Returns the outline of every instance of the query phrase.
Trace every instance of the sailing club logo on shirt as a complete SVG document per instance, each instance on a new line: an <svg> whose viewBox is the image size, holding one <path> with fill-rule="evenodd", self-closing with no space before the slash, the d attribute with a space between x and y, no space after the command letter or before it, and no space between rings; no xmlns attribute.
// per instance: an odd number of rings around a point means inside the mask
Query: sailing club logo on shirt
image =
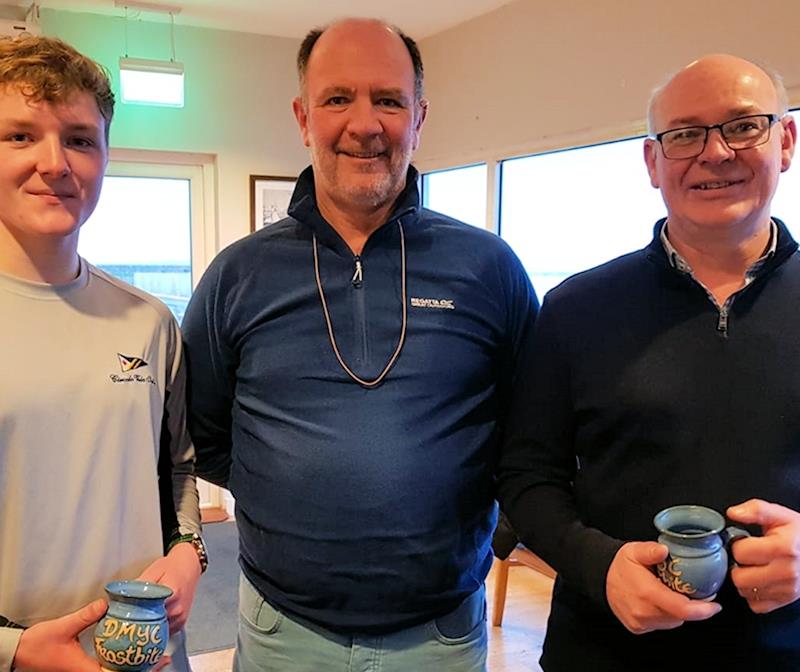
<svg viewBox="0 0 800 672"><path fill-rule="evenodd" d="M155 379L150 375L143 375L139 373L131 373L134 371L148 366L148 362L139 357L117 353L117 356L121 372L126 375L110 374L109 377L113 383L143 383L156 385Z"/></svg>
<svg viewBox="0 0 800 672"><path fill-rule="evenodd" d="M411 306L414 307L432 309L455 310L454 299L446 299L424 298L411 297Z"/></svg>
<svg viewBox="0 0 800 672"><path fill-rule="evenodd" d="M140 357L125 355L117 353L121 371L125 373L148 366L148 363Z"/></svg>

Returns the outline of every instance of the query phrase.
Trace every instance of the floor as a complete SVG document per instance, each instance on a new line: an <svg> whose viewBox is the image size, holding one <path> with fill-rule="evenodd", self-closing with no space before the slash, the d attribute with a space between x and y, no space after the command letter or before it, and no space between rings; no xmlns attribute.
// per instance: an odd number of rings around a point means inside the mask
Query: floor
<svg viewBox="0 0 800 672"><path fill-rule="evenodd" d="M552 588L552 580L526 567L512 567L509 574L507 598L502 627L489 627L489 643L488 672L540 672L539 660ZM194 672L230 672L234 650L230 649L193 656L191 662ZM494 569L487 580L487 595L490 612L489 617L490 623L494 580Z"/></svg>

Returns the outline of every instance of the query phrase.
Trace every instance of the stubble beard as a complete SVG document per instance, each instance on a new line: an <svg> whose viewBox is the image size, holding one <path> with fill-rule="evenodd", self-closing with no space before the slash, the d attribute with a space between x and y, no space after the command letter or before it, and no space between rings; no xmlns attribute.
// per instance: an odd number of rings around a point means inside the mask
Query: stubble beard
<svg viewBox="0 0 800 672"><path fill-rule="evenodd" d="M411 157L411 151L406 151L401 154L390 154L385 170L376 171L365 165L363 170L346 175L337 163L336 158L312 156L315 173L322 173L332 188L332 192L342 204L352 207L371 209L378 209L394 201L404 188L407 171Z"/></svg>

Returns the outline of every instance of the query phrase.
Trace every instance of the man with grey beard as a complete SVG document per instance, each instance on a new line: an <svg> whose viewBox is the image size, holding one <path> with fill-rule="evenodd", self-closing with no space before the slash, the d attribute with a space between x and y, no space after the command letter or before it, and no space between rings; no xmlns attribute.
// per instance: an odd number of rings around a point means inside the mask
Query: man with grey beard
<svg viewBox="0 0 800 672"><path fill-rule="evenodd" d="M429 670L479 672L485 669L486 643L484 581L492 562L491 539L495 523L493 467L517 360L538 309L535 295L519 260L497 236L419 207L418 172L409 164L428 110L422 89L422 62L416 43L397 29L373 20L349 19L308 34L297 54L301 93L292 104L312 165L300 175L286 218L229 247L210 265L187 310L184 327L190 371L190 426L198 452L198 474L233 491L240 537L240 615L235 670L246 671Z"/></svg>

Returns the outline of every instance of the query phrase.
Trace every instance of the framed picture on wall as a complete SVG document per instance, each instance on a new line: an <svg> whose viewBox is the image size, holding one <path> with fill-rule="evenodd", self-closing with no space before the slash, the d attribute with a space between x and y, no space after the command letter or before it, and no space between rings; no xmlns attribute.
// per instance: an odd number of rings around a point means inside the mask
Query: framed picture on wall
<svg viewBox="0 0 800 672"><path fill-rule="evenodd" d="M253 232L278 221L286 216L289 203L297 178L287 177L256 175L250 175L249 191L250 195L250 230Z"/></svg>

